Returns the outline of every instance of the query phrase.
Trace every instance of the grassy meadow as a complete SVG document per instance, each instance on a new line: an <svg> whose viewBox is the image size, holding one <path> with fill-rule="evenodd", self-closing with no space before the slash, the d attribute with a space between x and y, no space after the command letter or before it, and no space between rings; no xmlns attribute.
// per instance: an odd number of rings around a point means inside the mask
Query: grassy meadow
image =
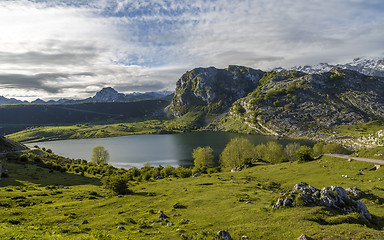
<svg viewBox="0 0 384 240"><path fill-rule="evenodd" d="M0 180L0 239L186 239L191 236L195 239L213 239L219 230L229 230L233 239L239 239L243 236L253 239L295 239L304 233L315 239L384 239L384 184L378 179L384 177L384 169L380 168L376 171L368 171L374 164L327 157L323 157L317 160L305 163L291 162L276 164L258 164L238 172L224 172L207 174L194 178L190 177L186 178L169 177L158 180L150 179L130 182L131 194L116 196L104 187L101 176L68 172L53 171L33 164L3 162L4 168L8 169L8 176ZM344 214L332 209L323 207L301 207L272 210L271 205L280 192L290 191L295 184L303 182L319 188L336 185L346 188L355 186L366 192L366 196L361 201L365 203L373 218L372 222L366 222L360 218L358 214ZM160 210L168 217L166 221L157 222ZM361 171L364 175L355 175ZM85 219L88 223L82 224Z"/></svg>
<svg viewBox="0 0 384 240"><path fill-rule="evenodd" d="M128 122L108 124L102 124L92 123L61 126L41 126L33 127L14 133L7 135L6 137L12 140L20 142L28 142L49 141L66 139L97 138L122 136L136 134L150 134L173 133L179 133L198 129L202 124L203 113L197 112L192 112L176 119L165 119L167 120L155 119L151 120L137 119Z"/></svg>

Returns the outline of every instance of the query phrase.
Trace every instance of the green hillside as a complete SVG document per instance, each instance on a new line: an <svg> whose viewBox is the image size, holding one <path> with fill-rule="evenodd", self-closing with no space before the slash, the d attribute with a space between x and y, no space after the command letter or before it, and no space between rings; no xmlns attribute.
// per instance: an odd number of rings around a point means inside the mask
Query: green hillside
<svg viewBox="0 0 384 240"><path fill-rule="evenodd" d="M0 131L4 133L14 132L15 128L18 132L27 126L56 125L60 125L77 124L95 122L120 122L135 119L142 119L149 118L153 119L157 118L161 118L165 116L164 109L170 102L163 100L143 100L145 101L129 102L111 102L89 103L68 104L54 105L4 105L0 106L0 127L1 125Z"/></svg>
<svg viewBox="0 0 384 240"><path fill-rule="evenodd" d="M226 172L205 174L195 178L190 177L184 178L164 175L165 179L155 180L152 176L141 178L145 172L157 170L152 167L146 166L139 170L131 169L132 178L129 182L130 194L115 196L102 185L109 173L125 172L105 166L102 171L95 172L97 167L81 162L75 162L43 152L35 151L45 163L47 157L71 166L66 172L52 164L51 170L33 164L21 164L14 162L5 162L4 167L8 170L7 177L0 179L0 206L2 217L0 221L0 238L5 239L181 239L191 237L195 239L213 239L219 230L228 230L234 240L246 236L250 239L296 239L303 233L315 239L384 239L384 213L384 189L382 185L383 168L373 171L368 171L373 165L368 163L343 160L327 157L304 163L293 162L271 165L259 164L239 172ZM331 208L315 206L303 206L273 210L272 205L281 192L288 192L296 183L305 182L320 189L327 186L358 187L366 193L360 201L364 202L374 218L369 222L352 213L346 214ZM167 217L160 221L159 211L163 212ZM82 170L86 168L93 167L92 174ZM364 171L363 175L355 174ZM341 175L349 175L347 179ZM82 224L86 219L88 223Z"/></svg>

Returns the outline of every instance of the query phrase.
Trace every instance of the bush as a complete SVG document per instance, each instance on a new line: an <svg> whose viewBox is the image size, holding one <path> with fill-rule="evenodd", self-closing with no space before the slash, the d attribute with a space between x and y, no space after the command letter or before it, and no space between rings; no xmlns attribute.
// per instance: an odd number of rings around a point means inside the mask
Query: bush
<svg viewBox="0 0 384 240"><path fill-rule="evenodd" d="M298 151L295 152L295 154L299 162L306 162L314 160L312 154L313 156L313 149L307 146L301 146Z"/></svg>
<svg viewBox="0 0 384 240"><path fill-rule="evenodd" d="M128 194L132 192L129 188L128 185L129 182L128 179L123 176L120 176L114 175L110 177L109 177L105 184L106 188L112 191L114 194L119 195L124 195Z"/></svg>
<svg viewBox="0 0 384 240"><path fill-rule="evenodd" d="M27 162L28 160L28 155L24 154L20 156L19 160L22 162Z"/></svg>
<svg viewBox="0 0 384 240"><path fill-rule="evenodd" d="M178 177L185 178L192 176L192 169L190 169L182 167L177 167L176 169L176 173Z"/></svg>
<svg viewBox="0 0 384 240"><path fill-rule="evenodd" d="M160 172L161 176L166 177L172 176L176 176L175 169L175 168L169 165L165 166Z"/></svg>
<svg viewBox="0 0 384 240"><path fill-rule="evenodd" d="M328 144L323 146L323 153L336 154L341 154L343 153L343 149L339 144L333 143L332 144Z"/></svg>

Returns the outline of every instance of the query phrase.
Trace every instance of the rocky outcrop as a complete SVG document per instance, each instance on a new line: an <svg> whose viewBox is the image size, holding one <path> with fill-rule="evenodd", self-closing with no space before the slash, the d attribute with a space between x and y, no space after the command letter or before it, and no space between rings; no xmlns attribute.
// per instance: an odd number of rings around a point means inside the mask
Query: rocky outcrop
<svg viewBox="0 0 384 240"><path fill-rule="evenodd" d="M283 194L277 201L273 206L274 209L278 209L281 207L293 207L297 206L299 200L303 205L315 205L328 207L335 208L344 212L345 213L350 213L355 212L359 213L362 218L368 221L372 220L372 217L365 204L360 201L355 200L350 197L345 189L341 187L337 186L324 187L324 188L320 190L312 186L303 183L299 184L296 184L291 192ZM353 188L348 191L353 193L359 189ZM359 191L361 195L361 191L359 190Z"/></svg>
<svg viewBox="0 0 384 240"><path fill-rule="evenodd" d="M264 73L263 71L239 66L230 66L225 69L218 69L214 67L204 68L197 68L187 72L177 81L176 86L175 94L169 109L173 115L180 116L192 109L200 108L200 111L203 107L207 111L222 111L231 106L233 102L240 98L244 97L250 92L254 90Z"/></svg>
<svg viewBox="0 0 384 240"><path fill-rule="evenodd" d="M228 120L236 119L259 133L291 137L304 137L316 140L325 140L350 145L355 143L345 141L345 136L337 136L330 133L324 134L324 129L336 128L341 125L347 125L367 122L375 119L384 117L384 109L380 106L384 104L382 93L384 89L384 78L370 77L353 71L334 68L329 72L318 74L308 74L292 71L282 71L278 73L273 72L265 75L256 89L246 97L236 100L226 117ZM226 122L232 121L221 121L216 129L227 130Z"/></svg>
<svg viewBox="0 0 384 240"><path fill-rule="evenodd" d="M12 141L2 136L0 136L0 153L5 153L15 151L21 151L26 150L29 148L24 145L17 142Z"/></svg>

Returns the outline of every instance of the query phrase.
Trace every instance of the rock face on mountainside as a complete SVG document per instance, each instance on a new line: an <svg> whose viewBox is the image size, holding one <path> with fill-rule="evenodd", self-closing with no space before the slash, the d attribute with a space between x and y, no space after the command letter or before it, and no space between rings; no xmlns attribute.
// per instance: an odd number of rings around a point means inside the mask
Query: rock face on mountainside
<svg viewBox="0 0 384 240"><path fill-rule="evenodd" d="M105 87L107 88L103 88L101 91L97 92L95 96L91 98L89 98L89 101L94 102L124 102L125 100L125 94L119 93L114 89L110 87Z"/></svg>
<svg viewBox="0 0 384 240"><path fill-rule="evenodd" d="M190 111L200 111L218 113L226 113L220 119L216 119L208 128L217 130L232 131L231 125L235 120L237 125L241 125L255 133L292 137L304 137L316 140L331 140L338 137L322 133L328 129L343 125L367 122L384 117L384 78L364 75L356 71L334 67L327 72L316 74L310 74L292 70L288 71L284 70L277 72L265 72L244 67L231 66L227 69L205 68L198 68L184 74L178 81L173 100L169 108L173 115L180 116Z"/></svg>
<svg viewBox="0 0 384 240"><path fill-rule="evenodd" d="M236 100L245 96L255 88L265 72L259 70L255 70L250 68L237 66L230 66L225 69L218 69L213 67L207 68L197 68L187 72L178 80L173 100L169 108L173 115L180 116L193 109L196 109L215 112L223 111L229 107Z"/></svg>
<svg viewBox="0 0 384 240"><path fill-rule="evenodd" d="M277 73L269 73L264 76L256 90L246 97L236 101L230 111L232 117L239 118L249 126L261 132L274 135L295 137L304 136L317 136L320 130L345 124L361 123L384 117L384 111L382 107L384 103L384 78L371 77L349 70L334 68L329 72L318 74L306 74L294 71L284 71Z"/></svg>
<svg viewBox="0 0 384 240"><path fill-rule="evenodd" d="M18 151L27 150L28 148L20 143L14 142L2 136L0 136L0 153L4 153L12 151Z"/></svg>

